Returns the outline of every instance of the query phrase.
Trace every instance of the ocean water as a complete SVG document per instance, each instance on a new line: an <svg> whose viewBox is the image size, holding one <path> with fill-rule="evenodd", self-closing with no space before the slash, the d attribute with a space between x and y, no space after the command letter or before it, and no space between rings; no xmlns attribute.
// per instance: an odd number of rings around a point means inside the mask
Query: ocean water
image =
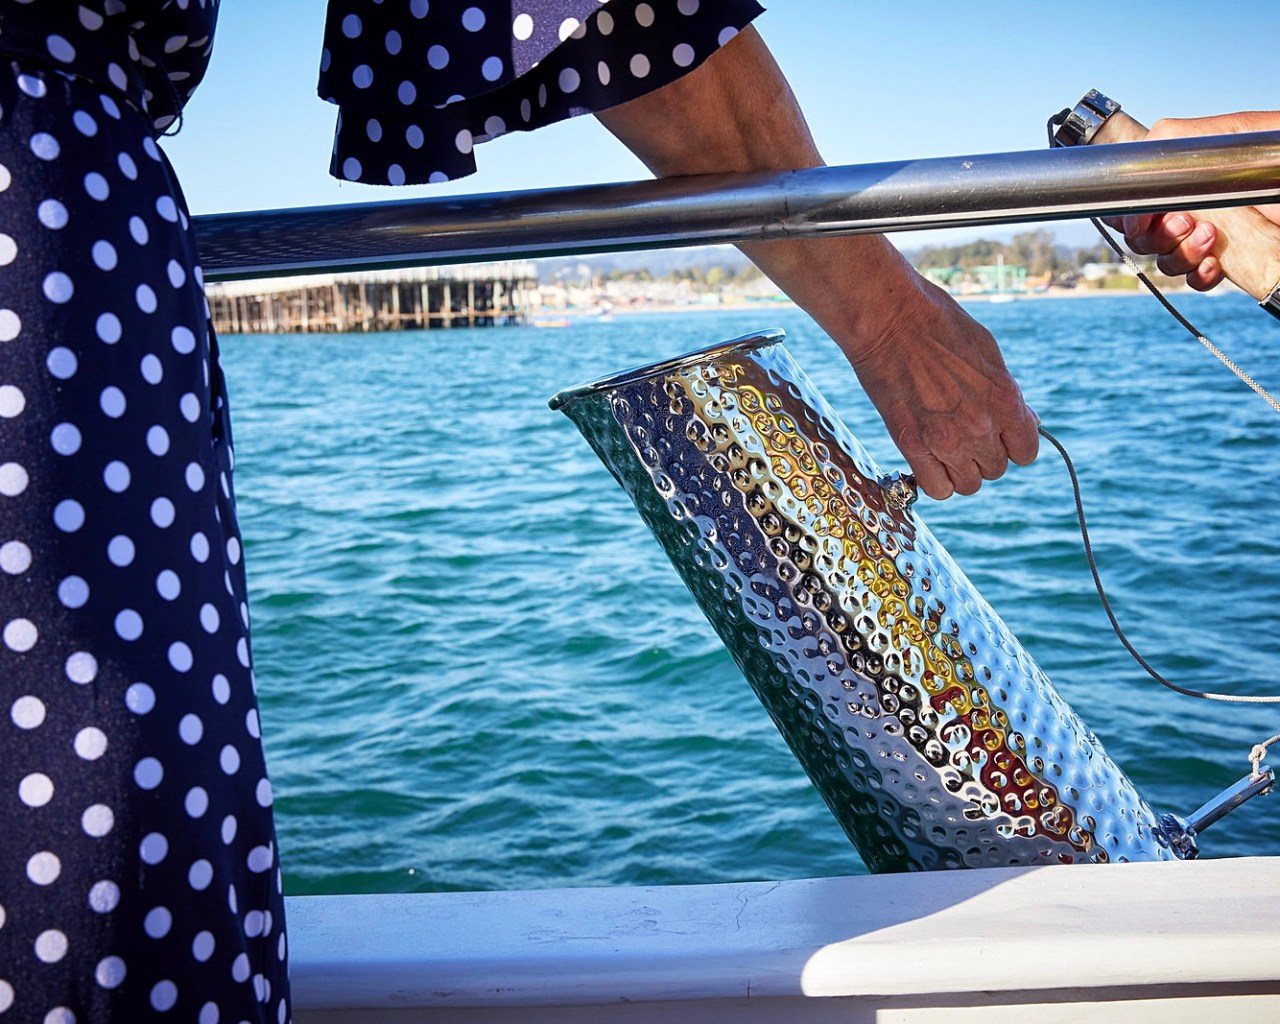
<svg viewBox="0 0 1280 1024"><path fill-rule="evenodd" d="M292 894L690 883L860 873L864 868L629 502L567 419L546 407L551 394L578 382L773 326L786 329L789 349L884 469L904 468L840 354L801 311L784 308L623 317L552 330L522 327L339 336L235 336L221 339L236 425L238 494L249 576L254 652L287 891ZM997 336L1031 404L1076 459L1102 576L1130 639L1160 670L1187 687L1248 693L1280 692L1280 417L1236 380L1148 297L972 305ZM933 531L1156 809L1186 814L1247 772L1250 745L1280 730L1280 707L1211 704L1163 691L1133 663L1110 631L1087 574L1065 468L1046 444L1040 458L972 496L916 506ZM1280 393L1280 327L1242 296L1188 296L1178 303L1259 382ZM1256 799L1202 835L1203 857L1280 853L1280 795Z"/></svg>

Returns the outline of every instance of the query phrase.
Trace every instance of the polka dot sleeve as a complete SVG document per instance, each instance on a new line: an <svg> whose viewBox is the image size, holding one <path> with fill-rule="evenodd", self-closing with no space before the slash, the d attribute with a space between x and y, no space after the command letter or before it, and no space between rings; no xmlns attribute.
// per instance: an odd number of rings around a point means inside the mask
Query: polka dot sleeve
<svg viewBox="0 0 1280 1024"><path fill-rule="evenodd" d="M393 6L373 0L330 0L321 66L319 95L340 107L331 172L336 177L373 184L414 184L452 180L475 172L474 146L511 131L535 129L573 116L600 111L658 89L694 69L764 10L755 0L477 0L470 5L414 0Z"/></svg>

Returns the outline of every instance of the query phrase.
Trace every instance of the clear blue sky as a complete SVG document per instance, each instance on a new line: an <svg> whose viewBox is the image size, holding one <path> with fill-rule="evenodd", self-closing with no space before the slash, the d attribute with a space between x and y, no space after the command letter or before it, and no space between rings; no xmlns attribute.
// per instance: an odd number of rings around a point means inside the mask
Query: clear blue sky
<svg viewBox="0 0 1280 1024"><path fill-rule="evenodd" d="M755 23L789 76L828 163L850 163L1042 148L1045 119L1095 86L1115 98L1140 121L1276 106L1280 0L1166 0L1102 5L993 0L901 0L763 0L768 11ZM224 0L210 73L189 106L182 134L165 142L195 213L271 208L560 186L647 177L645 169L592 118L581 118L533 133L516 133L477 147L478 175L445 185L397 189L336 182L327 173L335 109L315 97L325 0ZM942 237L931 233L898 238L905 246Z"/></svg>

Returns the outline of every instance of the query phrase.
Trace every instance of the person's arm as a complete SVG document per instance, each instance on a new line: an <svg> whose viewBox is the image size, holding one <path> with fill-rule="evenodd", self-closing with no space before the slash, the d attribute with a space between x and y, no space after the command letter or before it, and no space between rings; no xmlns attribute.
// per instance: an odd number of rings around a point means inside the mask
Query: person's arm
<svg viewBox="0 0 1280 1024"><path fill-rule="evenodd" d="M1133 252L1144 255L1157 255L1157 268L1168 276L1185 276L1189 286L1196 290L1206 291L1218 285L1224 278L1222 266L1212 251L1219 237L1214 225L1188 212L1174 212L1163 214L1143 214L1107 219L1107 223L1124 232L1126 243ZM1251 111L1188 119L1162 119L1154 124L1145 139L1152 140L1280 130L1280 111ZM1280 204L1266 204L1255 207L1260 213L1275 224L1280 225Z"/></svg>
<svg viewBox="0 0 1280 1024"><path fill-rule="evenodd" d="M830 335L848 358L924 492L935 498L976 492L983 479L997 479L1011 460L1022 465L1033 461L1038 451L1037 419L1025 404L992 336L943 291L924 280L883 236L847 236L744 244L740 249ZM795 97L759 34L748 27L698 69L652 93L598 114L600 121L659 176L808 168L823 165Z"/></svg>

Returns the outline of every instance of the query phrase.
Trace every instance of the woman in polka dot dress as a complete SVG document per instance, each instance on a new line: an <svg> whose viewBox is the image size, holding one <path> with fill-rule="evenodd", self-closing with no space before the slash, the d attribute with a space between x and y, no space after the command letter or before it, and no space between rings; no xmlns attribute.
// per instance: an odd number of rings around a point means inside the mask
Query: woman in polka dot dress
<svg viewBox="0 0 1280 1024"><path fill-rule="evenodd" d="M281 885L254 693L226 402L184 201L153 136L171 126L202 75L211 46L217 0L81 0L75 5L0 0L0 764L0 1021L287 1021L290 1015ZM489 0L467 5L424 0L332 0L320 91L342 106L333 169L346 178L387 184L450 179L472 171L474 143L591 110L659 174L778 169L821 163L789 90L750 23L761 8L747 0ZM921 380L938 378L939 355L920 339L938 328L955 379L981 368L986 387L1016 391L989 336L955 307L941 306L883 239L864 237L743 247L844 347L873 396L895 393L906 408L928 408ZM885 318L884 293L912 315ZM906 324L916 359L893 345ZM891 368L862 344L889 352Z"/></svg>
<svg viewBox="0 0 1280 1024"><path fill-rule="evenodd" d="M76 5L0 2L0 556L0 1022L143 1021L158 1015L195 1022L286 1021L289 1013L280 879L249 655L244 580L233 502L227 413L184 201L153 136L170 125L203 72L215 21L215 4L85 0Z"/></svg>

